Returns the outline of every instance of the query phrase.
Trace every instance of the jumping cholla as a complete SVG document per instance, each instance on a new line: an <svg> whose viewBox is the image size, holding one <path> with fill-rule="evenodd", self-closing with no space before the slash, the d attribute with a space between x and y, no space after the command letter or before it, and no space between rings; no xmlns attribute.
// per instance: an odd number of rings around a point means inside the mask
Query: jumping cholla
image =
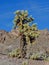
<svg viewBox="0 0 49 65"><path fill-rule="evenodd" d="M37 36L38 38L38 34L39 35L37 31L38 29L37 30L37 26L34 22L31 27L30 25L29 27L29 23L32 22L33 22L34 18L33 19L31 15L30 17L27 10L23 11L25 10L19 10L15 12L16 15L14 19L14 29L18 28L18 29L20 33L21 39L20 44L21 52L21 56L25 57L26 53L26 44L31 43L33 43L33 41Z"/></svg>

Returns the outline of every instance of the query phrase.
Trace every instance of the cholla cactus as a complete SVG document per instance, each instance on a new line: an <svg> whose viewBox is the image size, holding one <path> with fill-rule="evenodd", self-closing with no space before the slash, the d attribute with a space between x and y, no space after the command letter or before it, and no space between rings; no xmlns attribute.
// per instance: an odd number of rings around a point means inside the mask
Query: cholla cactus
<svg viewBox="0 0 49 65"><path fill-rule="evenodd" d="M13 25L18 26L23 26L23 24L30 22L34 20L33 18L28 16L28 12L29 11L25 10L26 11L22 10L21 11L19 10L15 12L16 15L14 21L15 24ZM15 26L15 28L16 28L16 27Z"/></svg>
<svg viewBox="0 0 49 65"><path fill-rule="evenodd" d="M31 27L32 31L37 31L38 29L37 28L37 24L35 22Z"/></svg>
<svg viewBox="0 0 49 65"><path fill-rule="evenodd" d="M14 50L8 54L10 57L16 57L20 58L21 56L20 57L21 51L20 49L16 49Z"/></svg>
<svg viewBox="0 0 49 65"><path fill-rule="evenodd" d="M34 24L31 26L29 26L29 22L31 22L35 19L31 17L33 16L28 16L28 11L27 10L23 11L25 10L19 10L15 12L16 15L14 21L14 28L15 30L17 25L21 36L21 40L20 43L21 43L23 47L22 46L21 51L22 53L27 51L26 50L24 51L23 48L24 47L26 43L32 43L32 39L33 41L37 36L38 38L37 28L36 24ZM25 39L25 43L24 40L24 38ZM23 44L22 42L23 40ZM25 35L25 38L24 37ZM21 46L20 45L20 47L21 47ZM24 55L22 55L22 56L23 56Z"/></svg>
<svg viewBox="0 0 49 65"><path fill-rule="evenodd" d="M23 63L22 61L22 65L28 65L28 61L24 61Z"/></svg>
<svg viewBox="0 0 49 65"><path fill-rule="evenodd" d="M29 59L38 60L49 60L49 58L46 53L42 53L42 54L38 52L39 53L35 53L29 57L31 58Z"/></svg>
<svg viewBox="0 0 49 65"><path fill-rule="evenodd" d="M32 41L34 37L34 39L37 38L39 35L38 30L36 24L34 24L31 26L28 25L30 24L24 24L24 29L23 30L24 32L22 33L26 36L26 40L28 40L28 44L30 40L28 39L31 38L32 38Z"/></svg>

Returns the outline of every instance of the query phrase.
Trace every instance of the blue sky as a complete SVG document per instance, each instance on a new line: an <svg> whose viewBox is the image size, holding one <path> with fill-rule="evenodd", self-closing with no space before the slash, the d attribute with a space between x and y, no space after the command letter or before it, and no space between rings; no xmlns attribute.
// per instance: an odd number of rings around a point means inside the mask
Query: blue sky
<svg viewBox="0 0 49 65"><path fill-rule="evenodd" d="M13 25L12 21L13 21L15 15L14 14L15 11L18 10L28 10L29 14L33 16L35 20L33 21L38 24L38 29L43 30L44 29L48 29L49 31L49 0L0 0L0 30L12 31L11 30Z"/></svg>

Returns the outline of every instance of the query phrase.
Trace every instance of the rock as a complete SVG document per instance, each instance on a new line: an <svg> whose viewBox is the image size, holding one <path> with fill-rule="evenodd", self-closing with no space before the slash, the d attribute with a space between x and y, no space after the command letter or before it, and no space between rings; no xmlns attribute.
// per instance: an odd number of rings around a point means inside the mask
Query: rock
<svg viewBox="0 0 49 65"><path fill-rule="evenodd" d="M0 54L7 54L13 50L17 48L20 48L20 38L22 37L18 37L15 35L1 30L0 33ZM16 34L17 34L17 33L16 32Z"/></svg>
<svg viewBox="0 0 49 65"><path fill-rule="evenodd" d="M49 31L47 30L40 30L40 32L39 30L40 34L38 38L36 38L35 43L36 44L32 44L30 48L30 45L27 46L27 52L26 56L28 57L34 53L36 54L37 53L41 53L41 51L44 55L45 53L49 55Z"/></svg>
<svg viewBox="0 0 49 65"><path fill-rule="evenodd" d="M14 30L10 32L6 32L2 30L0 31L0 53L2 53L2 54L7 54L13 50L17 48L20 48L20 39L21 39L21 36L19 36L19 32L18 29ZM40 30L39 32L40 32L40 34L39 37L35 39L35 44L32 44L32 45L27 45L27 52L26 52L26 57L29 58L30 55L32 55L33 53L41 53L42 52L44 54L44 53L47 53L49 55L49 31L48 30ZM18 36L19 36L19 37Z"/></svg>

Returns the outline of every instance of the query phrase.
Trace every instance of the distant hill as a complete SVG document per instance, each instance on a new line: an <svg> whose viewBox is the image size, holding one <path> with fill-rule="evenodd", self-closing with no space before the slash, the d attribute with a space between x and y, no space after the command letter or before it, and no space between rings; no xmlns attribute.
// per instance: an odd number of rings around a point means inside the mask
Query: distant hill
<svg viewBox="0 0 49 65"><path fill-rule="evenodd" d="M17 48L20 48L20 42L21 36L19 36L19 32L17 28L16 30L12 30L11 32L7 32L3 30L0 30L0 53L3 54L7 54L13 50ZM35 44L32 44L32 46L28 45L27 46L27 52L26 56L28 57L31 52L31 54L34 53L38 53L36 52L45 53L47 52L49 55L49 31L47 30L39 30L40 34L38 38L35 39Z"/></svg>
<svg viewBox="0 0 49 65"><path fill-rule="evenodd" d="M0 64L3 65L3 64L7 65L11 64L10 65L16 64L14 65L20 65L24 62L28 63L28 65L33 65L31 64L36 65L38 65L36 64L41 65L42 64L43 65L43 64L46 65L48 64L49 65L49 63L49 62L39 61L34 60L34 61L30 59L25 59L24 57L22 61L22 59L12 58L8 57L8 53L18 48L20 48L20 44L22 44L20 42L21 36L19 36L19 32L17 28L16 30L12 30L11 32L7 32L3 30L0 30ZM49 55L49 31L47 30L39 30L40 34L38 38L35 39L35 43L31 44L33 45L28 44L27 47L26 53L26 57L29 58L29 56L34 54L39 53L40 55L43 54L47 54L48 57ZM44 58L45 58L45 57L44 56Z"/></svg>

